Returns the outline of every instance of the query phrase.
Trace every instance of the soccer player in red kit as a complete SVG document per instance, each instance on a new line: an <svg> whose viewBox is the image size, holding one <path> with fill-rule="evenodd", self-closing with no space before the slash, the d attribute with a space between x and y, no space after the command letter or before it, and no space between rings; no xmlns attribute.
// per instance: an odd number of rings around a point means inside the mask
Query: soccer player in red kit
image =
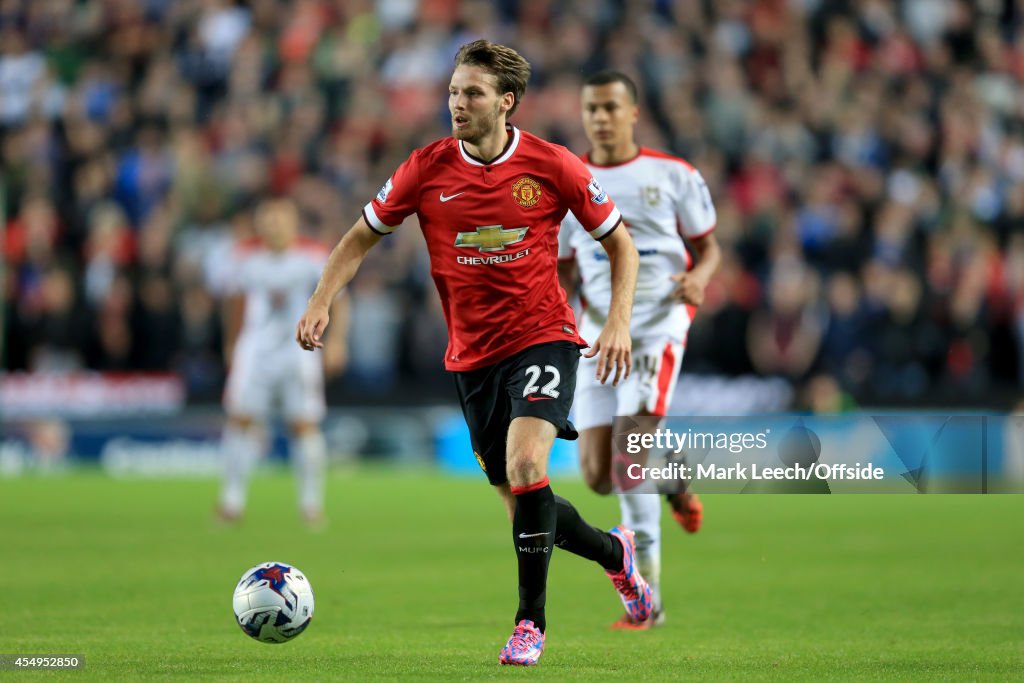
<svg viewBox="0 0 1024 683"><path fill-rule="evenodd" d="M583 340L557 276L558 233L560 221L570 209L593 239L599 240L610 260L612 289L608 321L586 355L595 358L597 379L616 383L628 375L631 362L630 317L639 257L612 201L579 159L563 147L551 144L505 123L525 92L530 66L515 50L480 39L459 49L448 91L453 135L415 151L401 164L332 253L317 288L297 326L296 339L305 350L319 349L333 298L350 281L368 250L414 212L418 216L431 259L431 272L441 298L450 336L444 364L453 375L477 460L505 502L512 524L518 563L519 601L514 630L498 659L502 664L533 665L544 647L547 568L554 545L599 563L610 577L631 617L643 622L652 607L651 591L636 567L633 532L621 526L605 532L586 524L569 502L553 494L547 475L548 454L556 437L575 439L578 433L568 419Z"/></svg>

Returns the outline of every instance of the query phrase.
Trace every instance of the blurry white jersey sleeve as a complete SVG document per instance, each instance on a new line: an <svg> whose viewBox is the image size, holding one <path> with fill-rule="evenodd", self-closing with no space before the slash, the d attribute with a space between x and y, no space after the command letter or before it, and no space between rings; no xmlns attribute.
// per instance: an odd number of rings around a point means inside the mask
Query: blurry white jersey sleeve
<svg viewBox="0 0 1024 683"><path fill-rule="evenodd" d="M571 212L567 212L561 223L558 238L558 261L574 259L575 255L575 250L573 246L573 233L578 230L584 230Z"/></svg>

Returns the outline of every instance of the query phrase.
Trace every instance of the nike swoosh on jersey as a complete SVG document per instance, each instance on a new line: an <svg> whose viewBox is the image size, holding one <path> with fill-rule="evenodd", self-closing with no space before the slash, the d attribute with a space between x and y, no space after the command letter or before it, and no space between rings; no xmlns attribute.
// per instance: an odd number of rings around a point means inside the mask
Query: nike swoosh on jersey
<svg viewBox="0 0 1024 683"><path fill-rule="evenodd" d="M465 191L448 196L444 195L443 190L440 194L440 201L443 203L447 202L459 196L465 192Z"/></svg>
<svg viewBox="0 0 1024 683"><path fill-rule="evenodd" d="M527 400L533 402L533 401L552 400L553 397L546 396L526 395Z"/></svg>
<svg viewBox="0 0 1024 683"><path fill-rule="evenodd" d="M523 533L520 533L519 536L520 539L524 539L542 536L551 534L549 532L540 532L536 533L527 534Z"/></svg>

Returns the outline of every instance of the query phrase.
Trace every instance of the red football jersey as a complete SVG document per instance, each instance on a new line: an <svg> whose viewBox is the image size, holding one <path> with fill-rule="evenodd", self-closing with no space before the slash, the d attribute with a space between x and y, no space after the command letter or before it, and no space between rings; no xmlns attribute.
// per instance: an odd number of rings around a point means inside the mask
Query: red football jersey
<svg viewBox="0 0 1024 683"><path fill-rule="evenodd" d="M418 215L431 259L431 272L441 298L450 336L445 362L447 370L464 371L492 365L534 344L567 339L586 347L576 328L574 314L557 279L558 229L566 211L570 211L596 240L607 236L620 223L620 213L583 163L566 149L509 126L509 143L503 152L489 164L470 155L460 141L448 137L411 153L362 213L372 230L388 235L410 214Z"/></svg>

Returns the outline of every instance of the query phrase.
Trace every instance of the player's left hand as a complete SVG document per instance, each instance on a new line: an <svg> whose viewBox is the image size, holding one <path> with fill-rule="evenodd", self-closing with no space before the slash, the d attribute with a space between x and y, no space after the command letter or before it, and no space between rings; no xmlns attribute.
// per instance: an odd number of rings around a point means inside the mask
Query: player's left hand
<svg viewBox="0 0 1024 683"><path fill-rule="evenodd" d="M598 357L595 377L600 383L605 384L614 367L613 386L617 386L620 380L624 380L629 376L631 369L631 351L632 343L628 326L610 322L604 328L598 338L587 352L582 355L587 358Z"/></svg>
<svg viewBox="0 0 1024 683"><path fill-rule="evenodd" d="M679 302L696 306L700 306L703 302L708 281L692 272L680 272L671 276L671 279L678 284L672 292L672 298Z"/></svg>

